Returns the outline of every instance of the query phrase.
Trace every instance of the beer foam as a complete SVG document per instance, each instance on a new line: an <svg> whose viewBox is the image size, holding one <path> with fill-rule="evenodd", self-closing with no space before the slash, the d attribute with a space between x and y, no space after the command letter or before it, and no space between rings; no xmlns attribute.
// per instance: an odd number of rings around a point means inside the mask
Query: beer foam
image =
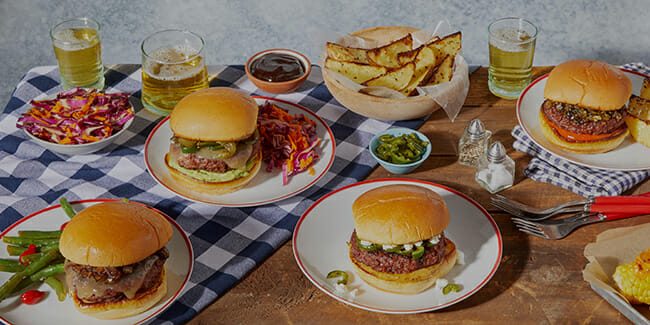
<svg viewBox="0 0 650 325"><path fill-rule="evenodd" d="M505 28L490 32L492 33L489 41L490 45L494 46L503 51L510 52L521 52L530 49L532 44L531 40L531 36L525 31L519 29L511 28Z"/></svg>
<svg viewBox="0 0 650 325"><path fill-rule="evenodd" d="M154 60L146 60L144 68L146 73L155 78L168 81L175 81L185 79L200 73L203 69L202 57L198 57L189 62L186 62L198 53L197 49L187 46L176 46L169 48L161 48L156 50L148 56ZM160 63L162 62L169 62L170 64Z"/></svg>
<svg viewBox="0 0 650 325"><path fill-rule="evenodd" d="M83 35L80 31L73 28L66 28L68 29L59 30L54 33L55 45L59 48L65 51L78 50L89 48L95 44L94 42L89 42L89 39L83 37Z"/></svg>

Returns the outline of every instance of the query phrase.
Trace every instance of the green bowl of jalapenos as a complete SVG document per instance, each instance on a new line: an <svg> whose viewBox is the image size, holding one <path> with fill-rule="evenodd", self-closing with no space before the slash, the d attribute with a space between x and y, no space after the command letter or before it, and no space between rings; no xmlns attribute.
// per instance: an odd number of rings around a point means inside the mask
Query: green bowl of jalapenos
<svg viewBox="0 0 650 325"><path fill-rule="evenodd" d="M429 156L431 152L431 146L430 142L426 136L418 131L406 128L391 128L376 135L372 138L369 145L369 149L372 155L379 163L383 167L392 174L405 174L411 172L422 164Z"/></svg>

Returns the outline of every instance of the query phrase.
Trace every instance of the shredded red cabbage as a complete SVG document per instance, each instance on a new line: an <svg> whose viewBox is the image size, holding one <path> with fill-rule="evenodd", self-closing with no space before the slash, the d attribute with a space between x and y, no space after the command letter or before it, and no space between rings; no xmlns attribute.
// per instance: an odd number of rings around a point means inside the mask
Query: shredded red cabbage
<svg viewBox="0 0 650 325"><path fill-rule="evenodd" d="M18 119L16 126L43 140L60 144L80 144L94 142L107 138L121 130L126 123L134 116L133 108L128 100L130 93L115 93L107 94L93 89L87 90L79 88L75 88L59 93L53 100L30 101L32 107Z"/></svg>

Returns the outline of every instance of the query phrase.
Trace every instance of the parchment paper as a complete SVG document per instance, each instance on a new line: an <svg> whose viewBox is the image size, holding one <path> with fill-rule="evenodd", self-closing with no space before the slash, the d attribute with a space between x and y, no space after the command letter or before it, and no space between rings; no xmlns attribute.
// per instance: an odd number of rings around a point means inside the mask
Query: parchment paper
<svg viewBox="0 0 650 325"><path fill-rule="evenodd" d="M469 71L467 62L463 59L462 50L455 57L451 81L437 85L421 87L416 87L420 96L429 96L440 105L452 122L458 115L463 105L469 90ZM327 58L326 43L331 42L344 46L368 49L384 45L380 43L348 35L330 31L320 31L316 36L320 57L320 65L325 70L325 59ZM327 69L332 76L345 87L374 96L399 99L406 98L401 92L384 87L365 87L358 84L343 75ZM428 41L437 35L441 38L453 32L448 21L444 20L411 34L413 38L413 50Z"/></svg>
<svg viewBox="0 0 650 325"><path fill-rule="evenodd" d="M623 264L632 262L642 252L650 248L650 223L642 225L608 230L598 235L596 241L587 245L584 250L584 255L589 261L582 273L584 280L595 286L612 293L618 296L627 302L627 299L616 290L612 276L617 266ZM650 310L647 305L630 305L630 307L635 309L648 319L650 319Z"/></svg>

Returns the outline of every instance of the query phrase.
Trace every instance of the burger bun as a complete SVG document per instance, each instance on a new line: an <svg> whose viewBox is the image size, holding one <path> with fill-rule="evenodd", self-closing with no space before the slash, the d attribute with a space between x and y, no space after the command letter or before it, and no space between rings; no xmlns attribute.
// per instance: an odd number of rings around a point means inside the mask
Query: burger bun
<svg viewBox="0 0 650 325"><path fill-rule="evenodd" d="M397 245L412 243L422 240L429 239L443 232L449 223L449 213L446 203L440 195L429 189L420 186L404 184L398 184L379 187L368 191L359 196L353 203L352 210L355 227L358 238L378 244Z"/></svg>

